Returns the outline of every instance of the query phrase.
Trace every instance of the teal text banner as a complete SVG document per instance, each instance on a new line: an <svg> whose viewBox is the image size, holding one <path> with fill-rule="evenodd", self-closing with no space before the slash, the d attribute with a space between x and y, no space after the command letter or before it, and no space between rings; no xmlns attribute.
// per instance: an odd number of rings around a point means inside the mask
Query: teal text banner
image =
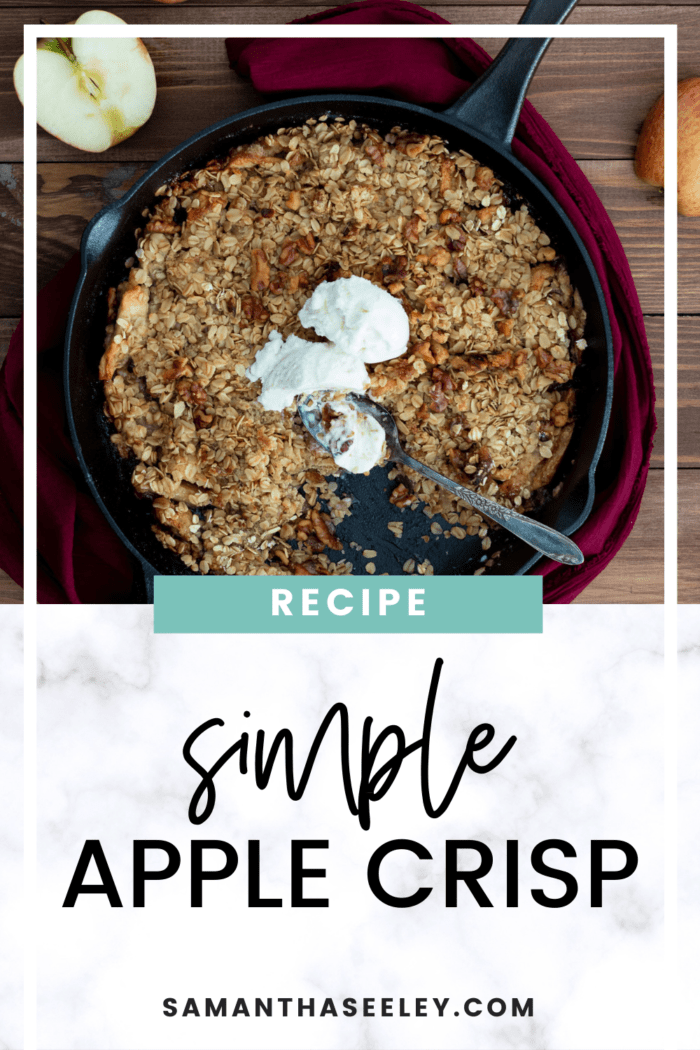
<svg viewBox="0 0 700 1050"><path fill-rule="evenodd" d="M315 577L244 576L164 577L155 578L154 633L335 633L542 633L542 577L467 577L385 576L378 578L351 576Z"/></svg>

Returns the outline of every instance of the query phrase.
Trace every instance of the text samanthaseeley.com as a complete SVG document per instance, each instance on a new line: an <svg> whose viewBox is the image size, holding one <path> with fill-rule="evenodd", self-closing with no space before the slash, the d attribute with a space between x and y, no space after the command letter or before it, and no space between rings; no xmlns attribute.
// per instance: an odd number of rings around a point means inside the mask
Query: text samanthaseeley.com
<svg viewBox="0 0 700 1050"><path fill-rule="evenodd" d="M477 997L462 998L412 997L372 997L343 997L318 999L298 997L258 998L253 999L224 997L220 999L188 997L182 1004L177 998L169 997L162 1001L162 1013L167 1017L305 1017L376 1017L423 1018L431 1016L440 1018L468 1016L473 1018L483 1016L534 1017L534 1005L532 996L526 999L493 997L483 1000Z"/></svg>

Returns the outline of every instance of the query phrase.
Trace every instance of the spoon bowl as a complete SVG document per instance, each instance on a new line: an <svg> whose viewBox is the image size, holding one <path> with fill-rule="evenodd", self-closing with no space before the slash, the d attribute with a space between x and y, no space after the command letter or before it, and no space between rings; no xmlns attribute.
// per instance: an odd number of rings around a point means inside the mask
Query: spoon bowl
<svg viewBox="0 0 700 1050"><path fill-rule="evenodd" d="M373 418L384 431L387 454L390 460L405 465L448 490L451 494L515 535L547 557L566 565L578 565L583 563L584 557L577 545L567 536L520 513L504 506L456 482L414 459L403 450L396 422L388 409L364 395L352 391L344 394L344 400L355 406L357 410ZM338 396L336 392L321 391L307 396L298 402L298 411L303 424L320 446L333 455L334 450L330 445L328 432L322 413L324 398Z"/></svg>

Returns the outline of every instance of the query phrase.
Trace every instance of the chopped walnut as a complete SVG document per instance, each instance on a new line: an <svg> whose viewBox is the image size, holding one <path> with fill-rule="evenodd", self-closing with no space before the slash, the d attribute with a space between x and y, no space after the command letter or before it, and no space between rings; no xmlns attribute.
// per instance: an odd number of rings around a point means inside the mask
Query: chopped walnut
<svg viewBox="0 0 700 1050"><path fill-rule="evenodd" d="M538 346L535 350L535 356L538 366L544 371L554 360L552 355L546 350Z"/></svg>
<svg viewBox="0 0 700 1050"><path fill-rule="evenodd" d="M439 215L439 223L442 225L451 225L460 222L460 213L456 210L452 208L446 208L441 211Z"/></svg>
<svg viewBox="0 0 700 1050"><path fill-rule="evenodd" d="M465 249L467 242L466 232L460 228L457 237L452 238L447 240L446 245L450 251L461 254Z"/></svg>
<svg viewBox="0 0 700 1050"><path fill-rule="evenodd" d="M450 252L443 248L438 248L431 253L428 261L433 265L439 268L444 268L450 261L451 257Z"/></svg>
<svg viewBox="0 0 700 1050"><path fill-rule="evenodd" d="M482 208L477 210L476 214L483 227L488 227L496 217L497 208L495 205Z"/></svg>
<svg viewBox="0 0 700 1050"><path fill-rule="evenodd" d="M411 158L413 158L423 152L429 141L429 136L416 133L409 132L401 135L396 139L395 147L397 150Z"/></svg>
<svg viewBox="0 0 700 1050"><path fill-rule="evenodd" d="M451 376L438 367L432 368L431 377L433 380L433 384L430 390L431 403L430 410L435 413L443 412L447 408L448 400L446 396L446 392L452 391L454 387Z"/></svg>
<svg viewBox="0 0 700 1050"><path fill-rule="evenodd" d="M366 153L373 162L373 163L382 168L386 168L385 152L377 142L369 140L365 144L364 148Z"/></svg>
<svg viewBox="0 0 700 1050"><path fill-rule="evenodd" d="M419 215L415 214L408 221L404 229L404 239L410 243L417 244L420 238L420 234L423 228L423 222Z"/></svg>
<svg viewBox="0 0 700 1050"><path fill-rule="evenodd" d="M485 446L481 446L478 451L478 467L476 473L471 476L473 484L478 488L489 478L493 465L493 459L489 450Z"/></svg>
<svg viewBox="0 0 700 1050"><path fill-rule="evenodd" d="M490 168L483 166L477 168L474 177L477 187L482 190L489 190L493 184L494 178L494 173Z"/></svg>
<svg viewBox="0 0 700 1050"><path fill-rule="evenodd" d="M511 368L513 361L513 355L511 351L502 351L504 352L489 355L477 354L470 354L460 358L452 358L453 367L470 376L486 371L493 371Z"/></svg>
<svg viewBox="0 0 700 1050"><path fill-rule="evenodd" d="M491 369L506 369L510 368L513 362L513 356L511 352L506 350L489 356L488 363L488 367Z"/></svg>
<svg viewBox="0 0 700 1050"><path fill-rule="evenodd" d="M434 333L431 339L431 347L433 356L436 364L441 365L448 361L450 357L450 353L446 346L445 346L436 340L436 334Z"/></svg>
<svg viewBox="0 0 700 1050"><path fill-rule="evenodd" d="M508 319L496 322L496 328L498 332L506 338L510 337L515 323L513 318Z"/></svg>
<svg viewBox="0 0 700 1050"><path fill-rule="evenodd" d="M311 203L312 209L315 214L322 214L327 210L328 202L328 194L319 188L313 195Z"/></svg>
<svg viewBox="0 0 700 1050"><path fill-rule="evenodd" d="M512 317L516 315L518 311L522 294L519 290L497 288L490 293L490 297L497 306L503 315L507 317Z"/></svg>
<svg viewBox="0 0 700 1050"><path fill-rule="evenodd" d="M453 269L456 284L467 283L469 279L467 267L462 258L458 256L453 259Z"/></svg>
<svg viewBox="0 0 700 1050"><path fill-rule="evenodd" d="M288 275L283 273L278 272L271 278L269 288L271 295L278 295L282 293L287 283Z"/></svg>
<svg viewBox="0 0 700 1050"><path fill-rule="evenodd" d="M335 536L329 516L321 513L318 509L312 508L310 515L311 520L316 536L323 545L333 550L339 551L343 549L342 542Z"/></svg>
<svg viewBox="0 0 700 1050"><path fill-rule="evenodd" d="M263 249L253 249L251 253L251 291L263 291L269 286L270 276L270 267Z"/></svg>
<svg viewBox="0 0 700 1050"><path fill-rule="evenodd" d="M163 382L167 384L172 382L184 376L192 376L193 372L191 367L187 358L183 357L177 357L172 366L164 371L162 375Z"/></svg>
<svg viewBox="0 0 700 1050"><path fill-rule="evenodd" d="M567 382L572 378L575 368L574 362L554 359L544 370L544 375L555 383L560 384Z"/></svg>
<svg viewBox="0 0 700 1050"><path fill-rule="evenodd" d="M384 259L380 265L382 281L388 285L396 282L405 280L408 275L407 265L408 261L406 257L402 256Z"/></svg>
<svg viewBox="0 0 700 1050"><path fill-rule="evenodd" d="M180 226L171 219L165 218L157 218L149 221L145 228L145 233L156 233L173 234L179 232Z"/></svg>
<svg viewBox="0 0 700 1050"><path fill-rule="evenodd" d="M241 299L241 308L244 315L250 320L256 322L263 323L269 319L270 314L260 300L253 296L249 296Z"/></svg>
<svg viewBox="0 0 700 1050"><path fill-rule="evenodd" d="M303 254L309 256L313 254L316 246L316 242L313 234L310 232L305 235L299 237L295 243L299 251Z"/></svg>
<svg viewBox="0 0 700 1050"><path fill-rule="evenodd" d="M315 240L312 233L300 236L295 239L285 241L280 252L278 261L279 265L287 267L296 261L300 253L306 255L312 255L315 248Z"/></svg>
<svg viewBox="0 0 700 1050"><path fill-rule="evenodd" d="M298 257L298 253L296 243L292 241L284 244L281 250L278 261L280 266L290 266Z"/></svg>
<svg viewBox="0 0 700 1050"><path fill-rule="evenodd" d="M289 290L291 294L297 291L301 288L307 287L309 283L309 278L306 272L303 271L292 275L289 282Z"/></svg>
<svg viewBox="0 0 700 1050"><path fill-rule="evenodd" d="M434 366L437 363L430 348L430 341L424 341L409 348L409 355L414 354L419 357L427 363Z"/></svg>
<svg viewBox="0 0 700 1050"><path fill-rule="evenodd" d="M450 448L447 453L448 458L454 469L463 472L467 461L467 455L466 451L456 448Z"/></svg>
<svg viewBox="0 0 700 1050"><path fill-rule="evenodd" d="M275 164L275 158L265 154L262 146L255 144L249 147L242 147L241 151L232 153L229 157L227 167L234 170L257 166L270 166Z"/></svg>
<svg viewBox="0 0 700 1050"><path fill-rule="evenodd" d="M407 479L404 481L400 481L393 489L389 497L390 503L398 508L403 508L409 506L414 498L409 486Z"/></svg>
<svg viewBox="0 0 700 1050"><path fill-rule="evenodd" d="M189 404L198 405L204 405L207 400L207 393L199 383L193 380L187 379L182 379L177 382L176 387L177 394L179 399Z"/></svg>
<svg viewBox="0 0 700 1050"><path fill-rule="evenodd" d="M446 308L439 300L433 297L430 297L425 300L425 308L428 312L442 315L446 315Z"/></svg>
<svg viewBox="0 0 700 1050"><path fill-rule="evenodd" d="M193 419L197 430L209 428L214 420L214 415L204 413L201 408L196 408L193 413Z"/></svg>

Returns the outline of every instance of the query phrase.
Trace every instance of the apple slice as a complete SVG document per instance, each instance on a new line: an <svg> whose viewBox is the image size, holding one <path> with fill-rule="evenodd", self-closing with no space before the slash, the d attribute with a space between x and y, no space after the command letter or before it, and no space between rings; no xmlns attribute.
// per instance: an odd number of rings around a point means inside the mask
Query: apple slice
<svg viewBox="0 0 700 1050"><path fill-rule="evenodd" d="M140 39L101 38L93 39L75 37L39 41L37 56L37 122L46 131L70 145L88 152L101 152L129 137L149 119L157 96L155 74L148 51ZM101 11L90 11L80 16L75 24L126 24L120 17ZM24 56L20 56L14 70L14 85L20 101L24 103Z"/></svg>

